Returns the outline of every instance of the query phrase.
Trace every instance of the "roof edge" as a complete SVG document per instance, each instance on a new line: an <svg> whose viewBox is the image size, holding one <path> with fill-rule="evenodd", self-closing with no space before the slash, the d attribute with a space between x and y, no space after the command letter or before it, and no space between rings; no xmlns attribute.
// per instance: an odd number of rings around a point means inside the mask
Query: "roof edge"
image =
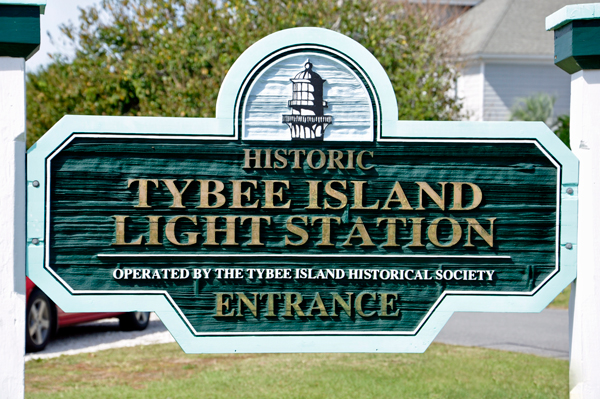
<svg viewBox="0 0 600 399"><path fill-rule="evenodd" d="M540 64L553 63L554 60L553 55L549 54L543 55L519 54L510 54L488 53L476 53L459 57L456 61L469 63L476 62L484 62L509 63Z"/></svg>

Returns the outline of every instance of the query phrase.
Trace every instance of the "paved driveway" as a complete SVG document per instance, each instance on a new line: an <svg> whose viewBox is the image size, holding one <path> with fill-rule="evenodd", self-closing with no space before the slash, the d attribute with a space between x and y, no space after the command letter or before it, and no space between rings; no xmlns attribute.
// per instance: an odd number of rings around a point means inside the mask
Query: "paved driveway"
<svg viewBox="0 0 600 399"><path fill-rule="evenodd" d="M474 346L527 353L549 357L568 359L568 312L564 310L547 309L540 313L455 313L436 339L435 342L467 346ZM59 356L63 354L72 354L90 352L111 348L173 342L173 338L153 313L149 326L144 332L123 332L119 330L117 318L63 329L42 353L27 354L26 360Z"/></svg>
<svg viewBox="0 0 600 399"><path fill-rule="evenodd" d="M455 313L434 341L453 345L474 346L534 354L541 356L558 358L568 360L569 346L568 310L546 309L540 313Z"/></svg>
<svg viewBox="0 0 600 399"><path fill-rule="evenodd" d="M152 312L149 325L145 331L124 332L119 329L119 322L117 318L109 319L60 329L57 335L42 352L27 354L24 360L55 357L80 353L86 353L113 348L174 342L173 338L156 315Z"/></svg>

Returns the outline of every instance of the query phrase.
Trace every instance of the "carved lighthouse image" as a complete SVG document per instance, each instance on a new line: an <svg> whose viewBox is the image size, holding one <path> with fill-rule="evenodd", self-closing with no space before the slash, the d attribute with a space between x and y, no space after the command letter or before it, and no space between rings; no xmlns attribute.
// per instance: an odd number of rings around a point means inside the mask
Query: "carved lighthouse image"
<svg viewBox="0 0 600 399"><path fill-rule="evenodd" d="M329 115L324 115L324 108L327 108L327 102L323 100L323 85L325 81L321 76L312 70L313 65L308 59L304 66L305 69L290 80L293 84L293 93L292 100L288 100L288 105L292 110L292 115L282 115L282 122L289 126L292 140L313 140L322 141L323 139L326 127L332 123L333 118Z"/></svg>

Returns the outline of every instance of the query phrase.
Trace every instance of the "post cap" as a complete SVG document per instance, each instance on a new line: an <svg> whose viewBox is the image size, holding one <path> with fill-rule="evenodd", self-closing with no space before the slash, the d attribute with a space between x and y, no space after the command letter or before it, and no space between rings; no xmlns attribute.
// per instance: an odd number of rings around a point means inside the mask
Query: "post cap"
<svg viewBox="0 0 600 399"><path fill-rule="evenodd" d="M586 4L568 5L555 12L546 18L546 31L554 31L575 20L584 20L600 18L600 3L592 3Z"/></svg>
<svg viewBox="0 0 600 399"><path fill-rule="evenodd" d="M44 15L47 1L45 0L0 0L0 6L3 5L29 6L38 6L40 9L40 14Z"/></svg>
<svg viewBox="0 0 600 399"><path fill-rule="evenodd" d="M12 57L29 59L39 48L41 39L40 24L40 14L43 14L45 10L46 0L0 0L0 56Z"/></svg>
<svg viewBox="0 0 600 399"><path fill-rule="evenodd" d="M555 43L555 52L554 61L557 66L571 74L575 73L581 70L600 69L600 35L600 3L592 3L566 6L552 14L546 18L546 30L554 31Z"/></svg>

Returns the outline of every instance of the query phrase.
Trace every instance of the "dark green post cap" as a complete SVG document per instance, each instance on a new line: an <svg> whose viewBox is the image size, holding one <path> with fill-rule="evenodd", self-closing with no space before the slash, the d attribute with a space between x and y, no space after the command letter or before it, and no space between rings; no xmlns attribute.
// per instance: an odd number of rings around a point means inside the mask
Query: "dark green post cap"
<svg viewBox="0 0 600 399"><path fill-rule="evenodd" d="M40 15L44 12L46 0L14 0L10 1L4 0L0 0L0 57L5 56L29 59L39 49L40 43Z"/></svg>
<svg viewBox="0 0 600 399"><path fill-rule="evenodd" d="M564 7L546 18L546 29L554 31L555 39L555 52L554 61L557 66L571 74L575 73L581 70L600 69L600 3L572 5Z"/></svg>

